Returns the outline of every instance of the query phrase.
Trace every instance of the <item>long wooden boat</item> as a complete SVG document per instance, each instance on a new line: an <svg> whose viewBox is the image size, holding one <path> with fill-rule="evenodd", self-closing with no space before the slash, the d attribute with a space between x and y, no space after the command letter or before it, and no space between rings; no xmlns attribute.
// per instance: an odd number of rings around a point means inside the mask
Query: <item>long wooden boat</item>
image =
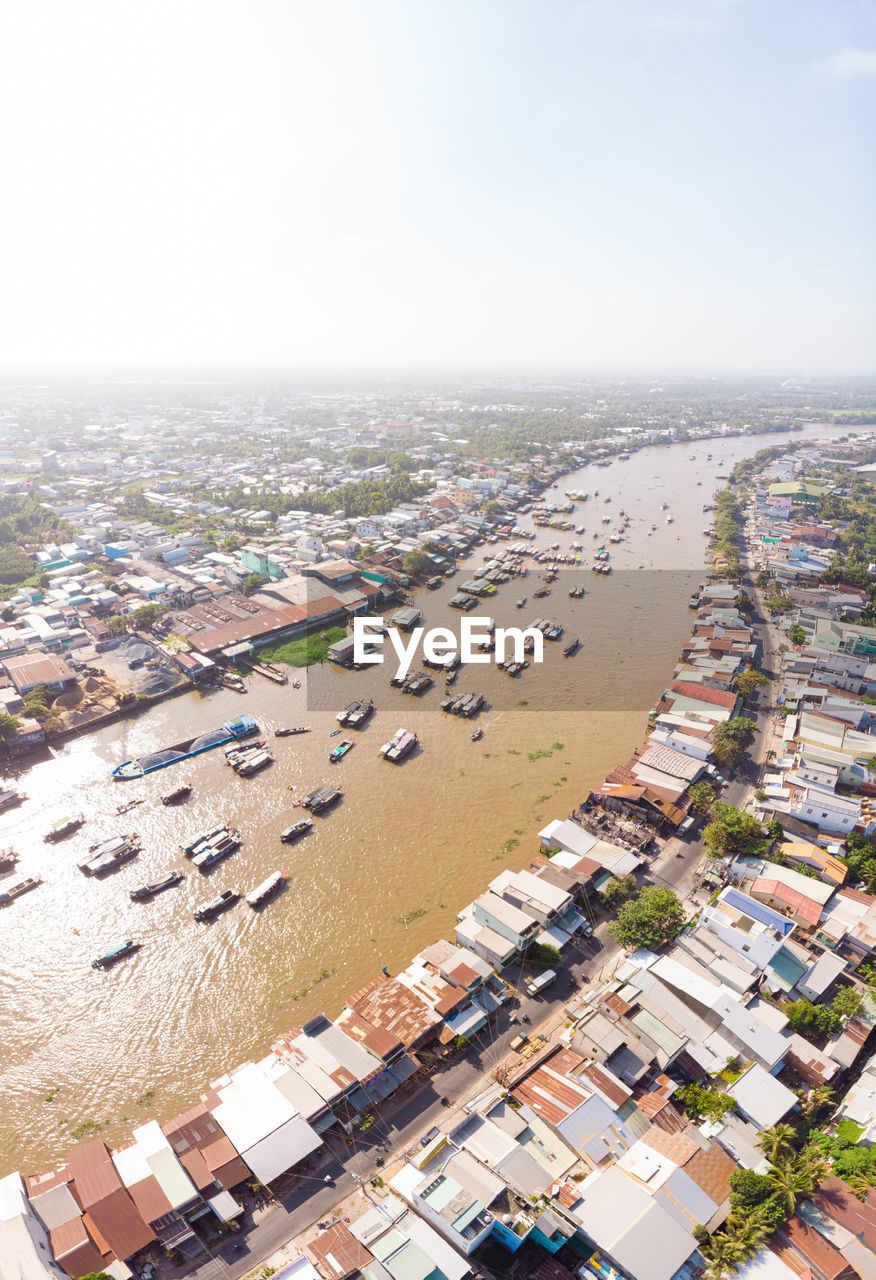
<svg viewBox="0 0 876 1280"><path fill-rule="evenodd" d="M130 891L129 896L132 901L146 901L156 894L168 888L178 884L185 878L182 872L174 870L163 880L141 886Z"/></svg>

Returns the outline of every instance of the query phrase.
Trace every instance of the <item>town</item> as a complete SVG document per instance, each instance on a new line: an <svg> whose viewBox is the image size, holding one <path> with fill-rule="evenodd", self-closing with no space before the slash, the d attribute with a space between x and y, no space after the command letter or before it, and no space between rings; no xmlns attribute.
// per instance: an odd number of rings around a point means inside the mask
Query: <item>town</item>
<svg viewBox="0 0 876 1280"><path fill-rule="evenodd" d="M491 1276L657 1279L876 1275L876 1166L869 1160L876 1115L868 1042L876 1017L871 951L876 944L876 832L875 655L872 479L876 443L866 433L843 439L788 438L737 464L708 514L706 574L690 601L692 633L648 721L647 739L564 817L547 820L524 868L500 870L457 916L455 931L346 996L339 1016L318 1015L288 1029L265 1057L230 1068L179 1116L132 1126L131 1142L111 1150L99 1136L78 1143L47 1173L12 1172L0 1181L0 1251L24 1276L279 1275L285 1280ZM478 546L523 555L522 514L569 536L577 503L552 488L581 465L618 466L640 447L712 437L708 428L650 426L587 442L564 432L532 459L497 464L417 444L404 455L424 465L403 473L418 489L377 514L349 516L350 490L327 515L305 510L302 496L361 484L389 488L394 481L349 467L364 433L345 424L337 445L348 461L313 484L317 455L278 468L274 487L247 458L234 479L236 505L198 496L205 487L228 491L229 458L201 462L183 485L145 457L113 475L112 442L68 453L30 441L13 458L31 468L6 488L6 519L27 521L22 581L10 583L2 633L4 741L11 761L121 716L136 715L192 683L234 681L240 669L286 680L267 645L309 644L304 661L353 662L346 623L394 604L412 613L411 588L451 574ZM424 432L404 419L365 427L378 442ZM501 557L474 585L508 582ZM54 542L29 537L50 526Z"/></svg>

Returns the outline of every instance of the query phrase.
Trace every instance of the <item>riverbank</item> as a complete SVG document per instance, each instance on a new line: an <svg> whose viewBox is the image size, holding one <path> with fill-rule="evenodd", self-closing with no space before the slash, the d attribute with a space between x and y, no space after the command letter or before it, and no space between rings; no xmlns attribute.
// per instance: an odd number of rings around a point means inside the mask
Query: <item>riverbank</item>
<svg viewBox="0 0 876 1280"><path fill-rule="evenodd" d="M702 579L701 503L675 507L675 524L660 520L660 503L691 490L710 502L717 473L730 468L730 441L711 463L690 460L691 445L662 447L567 479L564 486L609 495L633 515L630 539L615 551L616 573L604 581L587 574L585 599L571 602L559 591L546 603L583 649L569 661L552 645L545 666L514 681L488 667L460 676L459 690L484 686L495 709L480 713L483 741L473 745L466 722L439 714L437 690L419 702L388 690L387 673L350 673L329 664L308 669L301 690L247 677L247 695L197 689L82 739L70 738L57 756L34 767L27 782L32 801L4 819L3 841L20 847L22 875L41 874L44 883L4 917L0 978L9 998L0 1020L5 1045L0 1130L8 1167L38 1168L60 1158L74 1133L91 1124L113 1145L126 1139L132 1116L172 1116L230 1063L263 1053L284 1029L325 1009L331 1014L385 964L394 972L437 936L452 936L458 905L471 900L500 869L527 866L540 829L556 814L563 816L642 741L648 715L690 630L686 583ZM121 760L217 725L244 710L253 713L267 735L284 724L309 724L313 733L271 744L276 762L256 780L233 778L216 752L179 767L195 793L178 811L159 805L168 777L131 784L145 801L136 812L143 853L102 884L83 878L74 865L83 845L120 827L108 771ZM140 909L126 900L129 887L161 878L176 865L179 844L231 817L244 835L243 850L214 871L209 885L189 874L181 887ZM289 889L257 919L231 911L205 931L190 916L203 900L226 888L246 890L283 867L290 871ZM343 800L293 852L278 843L278 833L293 817L288 798L331 780L342 786ZM373 691L378 710L346 761L331 767L326 753L338 708ZM137 936L141 952L104 981L93 978L90 960L118 936ZM423 752L396 770L379 760L376 748L401 725L418 732ZM54 850L41 842L45 828L68 811L86 814L86 834ZM512 585L487 609L519 625ZM592 530L600 512L592 498L578 509ZM416 603L428 613L439 593L421 592ZM538 530L534 548L550 545L558 535ZM622 574L643 561L653 572ZM152 1094L142 1110L131 1100ZM64 1029L46 1038L47 1025Z"/></svg>

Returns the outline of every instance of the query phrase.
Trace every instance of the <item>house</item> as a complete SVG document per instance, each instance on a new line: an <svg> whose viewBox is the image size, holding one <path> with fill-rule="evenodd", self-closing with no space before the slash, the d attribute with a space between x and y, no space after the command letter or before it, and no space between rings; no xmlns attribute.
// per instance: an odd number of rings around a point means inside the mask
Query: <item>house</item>
<svg viewBox="0 0 876 1280"><path fill-rule="evenodd" d="M247 1165L261 1182L267 1185L321 1146L323 1141L270 1078L266 1071L253 1063L246 1063L214 1085L206 1100L213 1118L228 1137Z"/></svg>
<svg viewBox="0 0 876 1280"><path fill-rule="evenodd" d="M18 1173L12 1173L0 1179L0 1280L68 1280L68 1275L54 1259L49 1238L49 1229L31 1205L25 1192L24 1178Z"/></svg>
<svg viewBox="0 0 876 1280"><path fill-rule="evenodd" d="M390 1194L349 1225L351 1233L372 1254L392 1280L409 1280L413 1277L420 1277L424 1280L461 1280L471 1273L471 1266L430 1224L412 1212L397 1196Z"/></svg>
<svg viewBox="0 0 876 1280"><path fill-rule="evenodd" d="M108 1149L101 1140L96 1139L71 1149L68 1156L68 1165L72 1180L71 1188L88 1219L115 1256L124 1262L156 1239L156 1234L145 1221L119 1176Z"/></svg>
<svg viewBox="0 0 876 1280"><path fill-rule="evenodd" d="M727 1094L734 1099L738 1112L760 1130L772 1128L797 1106L798 1100L796 1094L775 1078L762 1066L754 1061L727 1089Z"/></svg>
<svg viewBox="0 0 876 1280"><path fill-rule="evenodd" d="M103 1271L111 1260L110 1249L94 1227L91 1231L71 1187L72 1176L66 1166L48 1173L25 1178L25 1185L31 1205L48 1232L51 1254L69 1276L77 1277L92 1271Z"/></svg>

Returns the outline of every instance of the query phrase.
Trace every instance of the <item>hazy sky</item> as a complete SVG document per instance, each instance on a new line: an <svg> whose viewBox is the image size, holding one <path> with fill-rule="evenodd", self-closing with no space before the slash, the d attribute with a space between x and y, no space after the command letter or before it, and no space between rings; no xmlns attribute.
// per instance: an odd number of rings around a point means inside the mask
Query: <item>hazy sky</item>
<svg viewBox="0 0 876 1280"><path fill-rule="evenodd" d="M18 0L0 14L0 373L28 364L482 365L653 366L876 370L876 3L871 0L195 0Z"/></svg>

